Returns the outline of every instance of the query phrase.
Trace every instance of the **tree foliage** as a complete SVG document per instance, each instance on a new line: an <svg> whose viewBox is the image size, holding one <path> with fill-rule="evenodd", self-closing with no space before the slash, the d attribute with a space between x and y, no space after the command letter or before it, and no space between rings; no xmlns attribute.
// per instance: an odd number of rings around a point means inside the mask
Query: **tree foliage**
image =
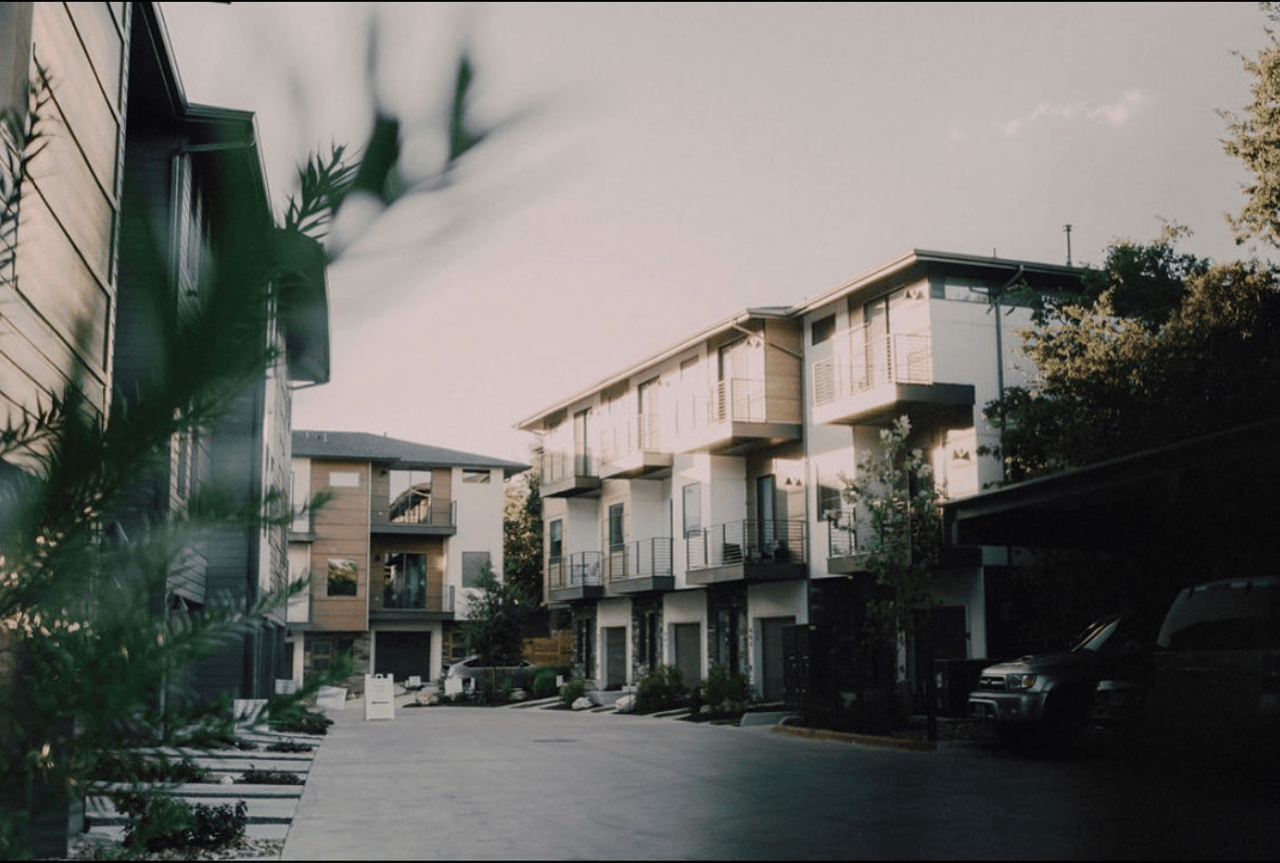
<svg viewBox="0 0 1280 863"><path fill-rule="evenodd" d="M864 653L887 649L892 653L913 639L920 612L928 610L933 602L931 589L940 548L939 491L934 484L932 470L922 450L909 447L910 422L905 415L880 432L881 447L860 460L854 477L844 477L843 498L854 507L858 520L869 525L869 540L864 565L874 578L876 590L867 606L862 635Z"/></svg>
<svg viewBox="0 0 1280 863"><path fill-rule="evenodd" d="M1148 245L1120 241L1109 248L1105 266L1086 275L1086 289L1079 298L1052 298L1038 311L1034 326L1023 332L1023 349L1038 371L1031 386L1007 388L1003 399L987 404L986 417L1001 429L1007 480L1016 481L1092 463L1269 417L1280 394L1280 287L1274 268L1257 261L1218 265L1174 250L1175 241L1185 232L1175 228Z"/></svg>
<svg viewBox="0 0 1280 863"><path fill-rule="evenodd" d="M470 599L465 630L470 651L478 655L482 666L513 666L521 660L524 624L536 606L536 601L514 580L499 578L490 566L486 564L476 585L477 591Z"/></svg>
<svg viewBox="0 0 1280 863"><path fill-rule="evenodd" d="M505 577L522 588L527 595L536 601L541 601L543 585L543 528L539 473L536 467L510 480L504 491L504 559Z"/></svg>
<svg viewBox="0 0 1280 863"><path fill-rule="evenodd" d="M166 586L192 549L217 529L255 530L266 524L285 525L295 517L287 502L271 495L244 509L213 493L195 493L185 508L132 520L129 535L113 527L131 506L130 494L139 478L166 464L173 435L212 426L249 382L260 379L279 354L266 337L269 323L296 277L313 273L318 241L362 170L383 176L396 165L398 144L388 156L372 142L354 165L342 147L308 161L283 225L272 237L253 236L245 190L223 187L217 202L233 238L211 253L210 282L161 333L150 375L112 402L106 418L89 408L74 369L64 391L0 427L0 689L0 851L8 860L31 855L35 820L94 789L94 767L105 747L161 743L210 724L230 726L230 704L163 697L203 657L255 630L305 584L245 600L211 594L198 614L170 604ZM49 102L47 92L35 88L24 119L4 118L3 209L0 222L0 279L12 279L18 211L26 169L43 144L39 110ZM454 124L467 128L463 147L449 130L451 150L442 174L485 133L464 124L466 84L455 86ZM160 308L178 294L168 275L138 287ZM150 247L159 231L125 220L122 241ZM278 713L296 706L297 698L275 698L268 707ZM473 69L464 54L457 73L469 83ZM487 648L506 655L505 642ZM308 689L327 681L317 676Z"/></svg>
<svg viewBox="0 0 1280 863"><path fill-rule="evenodd" d="M1228 154L1241 160L1253 179L1245 188L1246 201L1239 214L1227 217L1239 243L1252 239L1260 239L1272 245L1280 245L1280 44L1271 28L1264 28L1270 41L1255 58L1238 54L1246 71L1253 77L1252 100L1245 108L1242 117L1226 110L1218 112L1227 123L1229 137L1222 142ZM1273 3L1260 3L1260 7L1270 22L1280 21L1280 7Z"/></svg>

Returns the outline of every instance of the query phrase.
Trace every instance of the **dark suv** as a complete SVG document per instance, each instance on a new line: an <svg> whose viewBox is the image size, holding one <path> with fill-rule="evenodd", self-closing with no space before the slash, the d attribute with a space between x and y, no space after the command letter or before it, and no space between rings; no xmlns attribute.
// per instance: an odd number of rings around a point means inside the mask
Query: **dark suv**
<svg viewBox="0 0 1280 863"><path fill-rule="evenodd" d="M1157 637L1152 687L1148 707L1149 728L1173 737L1181 749L1220 753L1226 748L1247 755L1280 752L1280 576L1220 580L1183 589L1173 601Z"/></svg>
<svg viewBox="0 0 1280 863"><path fill-rule="evenodd" d="M969 694L969 715L992 720L997 734L1006 741L1026 741L1038 739L1042 742L1071 743L1087 726L1092 708L1095 689L1100 679L1118 679L1124 676L1118 669L1126 667L1135 654L1145 654L1146 647L1131 618L1112 616L1097 620L1083 631L1069 650L1059 653L1032 655L990 666L982 671L977 689Z"/></svg>

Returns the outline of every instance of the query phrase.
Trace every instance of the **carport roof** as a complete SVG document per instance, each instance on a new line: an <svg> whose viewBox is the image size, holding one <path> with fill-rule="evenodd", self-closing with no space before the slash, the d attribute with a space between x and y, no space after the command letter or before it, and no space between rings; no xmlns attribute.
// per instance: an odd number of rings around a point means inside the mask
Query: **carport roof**
<svg viewBox="0 0 1280 863"><path fill-rule="evenodd" d="M1280 478L1280 416L1270 419L952 501L943 506L949 539L956 545L1130 549L1202 532L1202 539L1214 542L1249 542L1276 533L1277 483Z"/></svg>

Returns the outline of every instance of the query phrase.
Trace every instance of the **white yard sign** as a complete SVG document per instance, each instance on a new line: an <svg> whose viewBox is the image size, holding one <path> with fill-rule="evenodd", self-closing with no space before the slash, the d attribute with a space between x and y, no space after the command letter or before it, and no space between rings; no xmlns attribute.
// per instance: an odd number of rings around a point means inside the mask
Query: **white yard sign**
<svg viewBox="0 0 1280 863"><path fill-rule="evenodd" d="M394 696L393 677L389 675L365 675L365 690L364 694L365 710L365 721L379 719L394 720Z"/></svg>

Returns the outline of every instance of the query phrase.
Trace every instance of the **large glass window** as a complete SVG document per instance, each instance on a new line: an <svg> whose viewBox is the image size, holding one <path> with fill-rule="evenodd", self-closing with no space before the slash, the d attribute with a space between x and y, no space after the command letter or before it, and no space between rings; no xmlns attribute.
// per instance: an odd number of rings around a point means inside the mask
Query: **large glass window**
<svg viewBox="0 0 1280 863"><path fill-rule="evenodd" d="M390 470L390 507L389 518L392 523L415 524L431 524L431 500L432 478L431 472L427 470Z"/></svg>
<svg viewBox="0 0 1280 863"><path fill-rule="evenodd" d="M548 539L549 557L551 561L557 561L563 556L563 522L560 520L554 520L549 523Z"/></svg>
<svg viewBox="0 0 1280 863"><path fill-rule="evenodd" d="M691 483L683 487L683 528L684 536L688 537L697 533L701 530L701 496L700 483Z"/></svg>
<svg viewBox="0 0 1280 863"><path fill-rule="evenodd" d="M327 570L327 595L331 597L344 596L356 596L358 581L358 561L353 558L329 558Z"/></svg>
<svg viewBox="0 0 1280 863"><path fill-rule="evenodd" d="M426 600L427 562L426 555L421 553L390 552L383 555L384 578L384 609L411 609L422 610L426 608Z"/></svg>
<svg viewBox="0 0 1280 863"><path fill-rule="evenodd" d="M609 534L609 545L611 551L621 548L625 544L624 525L624 505L620 503L609 506L608 514Z"/></svg>

